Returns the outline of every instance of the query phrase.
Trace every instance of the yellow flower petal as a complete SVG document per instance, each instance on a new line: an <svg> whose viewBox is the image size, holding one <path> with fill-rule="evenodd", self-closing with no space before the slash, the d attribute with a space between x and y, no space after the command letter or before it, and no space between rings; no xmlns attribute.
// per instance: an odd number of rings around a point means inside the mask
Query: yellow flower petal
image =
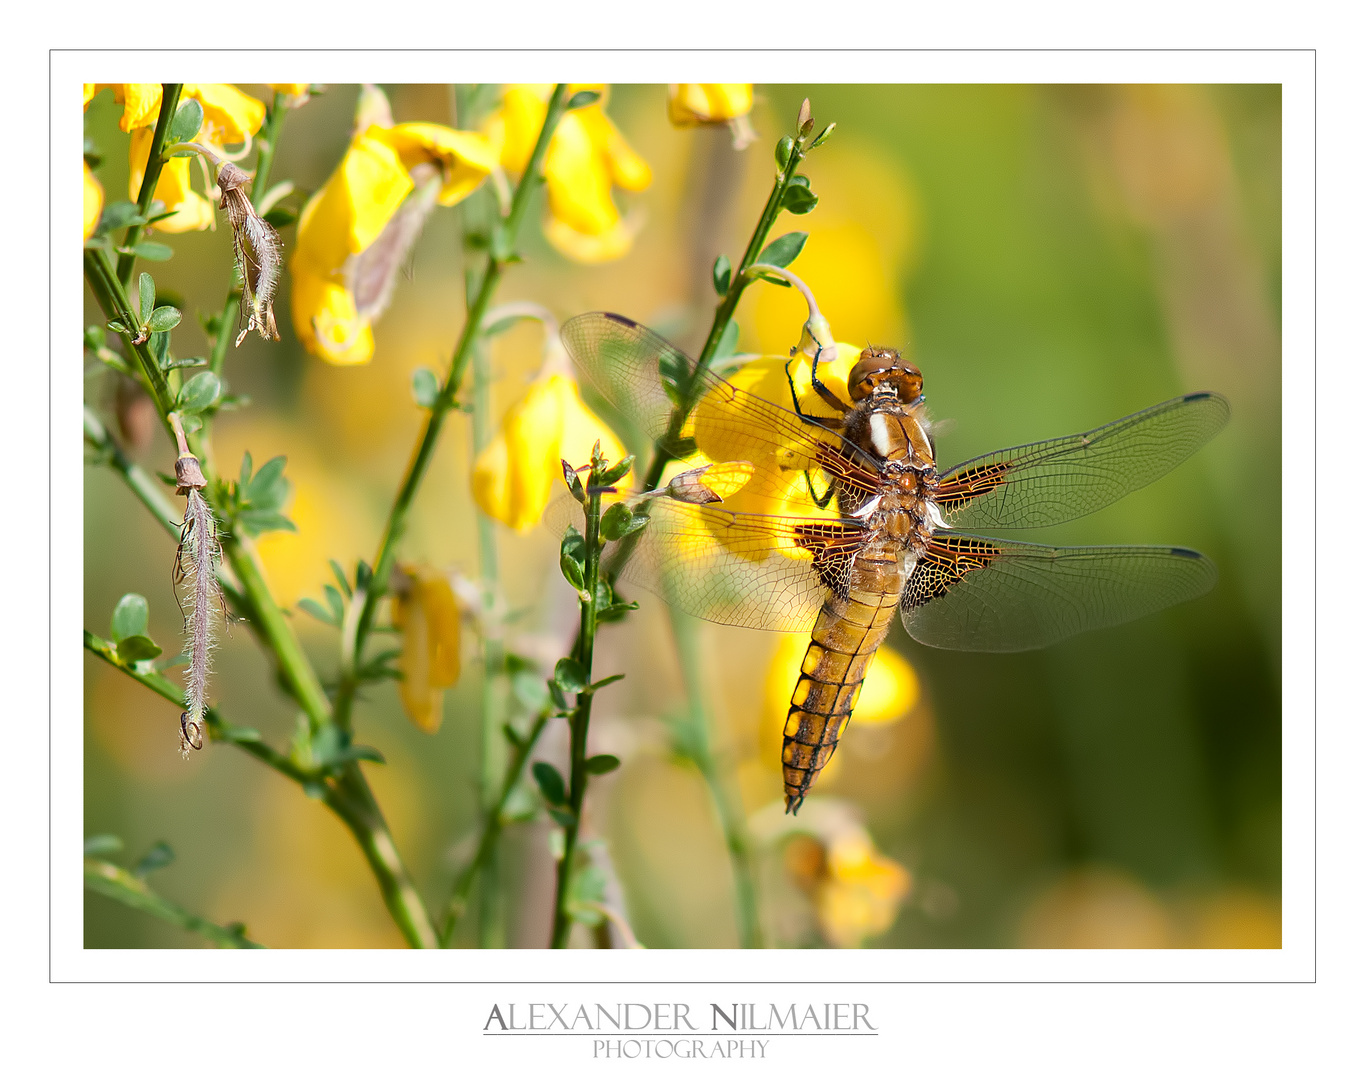
<svg viewBox="0 0 1366 1080"><path fill-rule="evenodd" d="M83 107L88 105L93 98L98 89L98 84L83 84Z"/></svg>
<svg viewBox="0 0 1366 1080"><path fill-rule="evenodd" d="M519 531L528 531L539 521L548 503L555 480L561 476L560 443L564 427L560 382L569 380L563 374L534 382L526 395L507 412L498 433L476 458L471 479L471 488L475 502L486 514Z"/></svg>
<svg viewBox="0 0 1366 1080"><path fill-rule="evenodd" d="M266 108L264 103L229 84L204 84L186 83L182 90L181 101L192 98L199 101L203 109L204 118L198 137L219 146L241 144L258 131L264 120Z"/></svg>
<svg viewBox="0 0 1366 1080"><path fill-rule="evenodd" d="M621 258L630 250L640 224L620 219L609 231L596 235L586 234L578 231L552 215L547 215L543 220L543 232L548 242L561 254L572 261L586 265L595 265Z"/></svg>
<svg viewBox="0 0 1366 1080"><path fill-rule="evenodd" d="M338 167L302 211L297 232L296 249L291 264L296 273L305 266L322 275L339 274L342 265L349 255L363 250L374 242L412 189L413 183L397 152L387 143L366 133L354 139Z"/></svg>
<svg viewBox="0 0 1366 1080"><path fill-rule="evenodd" d="M214 204L191 188L191 158L178 156L163 164L153 198L161 201L172 216L157 222L153 227L160 231L174 233L208 229L214 220ZM139 127L131 132L129 147L129 200L137 200L145 172L153 135L153 127Z"/></svg>
<svg viewBox="0 0 1366 1080"><path fill-rule="evenodd" d="M419 164L429 162L440 164L443 170L443 186L437 201L444 206L454 205L474 191L498 163L498 153L488 136L479 133L456 130L439 124L414 122L398 124L388 129L371 127L367 135L385 142L395 150L406 169L410 170Z"/></svg>
<svg viewBox="0 0 1366 1080"><path fill-rule="evenodd" d="M98 224L101 215L103 204L103 191L102 187L87 163L84 163L84 239L89 239Z"/></svg>
<svg viewBox="0 0 1366 1080"><path fill-rule="evenodd" d="M669 89L668 113L671 123L680 126L726 122L749 113L753 105L752 84L672 84Z"/></svg>
<svg viewBox="0 0 1366 1080"><path fill-rule="evenodd" d="M107 86L113 88L115 100L124 105L124 112L118 125L122 131L131 133L135 129L155 124L161 107L162 85L158 84L95 84L97 89Z"/></svg>
<svg viewBox="0 0 1366 1080"><path fill-rule="evenodd" d="M301 84L265 84L271 89L276 92L292 96L302 96L308 93L311 83L305 83Z"/></svg>
<svg viewBox="0 0 1366 1080"><path fill-rule="evenodd" d="M557 375L550 377L558 394L563 424L557 458L569 461L575 467L589 463L594 444L600 442L602 452L609 461L614 463L626 457L626 450L611 428L590 411L582 400L577 385L572 378ZM634 485L634 472L628 472L616 485L621 488L628 489Z"/></svg>
<svg viewBox="0 0 1366 1080"><path fill-rule="evenodd" d="M443 691L458 682L460 666L460 621L459 610L448 577L428 568L403 567L408 585L394 594L393 622L403 632L399 666L405 677L399 684L400 699L405 711L414 724L427 733L435 733L441 725Z"/></svg>
<svg viewBox="0 0 1366 1080"><path fill-rule="evenodd" d="M344 286L309 270L306 264L300 266L297 261L292 266L291 314L296 336L308 351L330 363L343 365L367 363L373 357L374 347L373 334L369 323L360 319L356 311L354 299Z"/></svg>

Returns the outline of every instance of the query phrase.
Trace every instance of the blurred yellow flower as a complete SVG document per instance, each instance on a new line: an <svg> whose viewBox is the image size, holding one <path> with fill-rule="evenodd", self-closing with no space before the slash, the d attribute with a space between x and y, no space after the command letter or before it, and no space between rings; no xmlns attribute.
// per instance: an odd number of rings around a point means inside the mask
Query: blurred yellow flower
<svg viewBox="0 0 1366 1080"><path fill-rule="evenodd" d="M400 567L400 584L395 590L392 602L393 624L402 631L402 649L398 664L404 676L399 685L399 695L405 712L416 726L433 735L441 726L444 691L457 683L460 671L460 613L448 575L427 567Z"/></svg>
<svg viewBox="0 0 1366 1080"><path fill-rule="evenodd" d="M582 90L595 90L602 95L596 102L563 115L547 148L545 164L548 210L544 233L555 248L574 261L591 264L617 259L629 250L636 230L622 217L611 197L613 185L629 191L642 191L653 179L649 165L632 149L605 113L607 87L600 85L571 85L566 89L569 97ZM525 170L546 115L551 86L518 84L507 87L500 109L484 124L484 130L498 150L503 169L513 174Z"/></svg>
<svg viewBox="0 0 1366 1080"><path fill-rule="evenodd" d="M563 481L562 459L576 466L588 463L594 442L601 441L603 453L613 462L627 456L624 448L613 432L586 407L571 376L557 371L536 379L526 395L505 414L500 431L476 458L470 483L476 504L490 516L519 531L528 531L540 521L556 484ZM629 488L632 480L630 473L619 484Z"/></svg>
<svg viewBox="0 0 1366 1080"><path fill-rule="evenodd" d="M88 163L84 163L84 239L89 239L98 224L103 206L103 190Z"/></svg>
<svg viewBox="0 0 1366 1080"><path fill-rule="evenodd" d="M668 113L670 121L677 126L724 123L749 113L753 105L752 84L671 84L669 88Z"/></svg>
<svg viewBox="0 0 1366 1080"><path fill-rule="evenodd" d="M181 101L195 99L203 109L203 122L194 140L221 154L225 146L243 144L259 130L265 115L265 104L228 84L186 84L182 86ZM112 88L115 100L125 106L119 128L130 133L129 156L129 198L136 201L145 174L154 130L162 102L162 84L85 84L84 96L86 105L101 88ZM172 214L152 226L162 232L177 233L209 228L214 222L214 205L208 198L190 189L190 158L181 156L164 163L154 195Z"/></svg>
<svg viewBox="0 0 1366 1080"><path fill-rule="evenodd" d="M865 830L847 832L835 838L826 848L826 872L817 885L815 901L818 919L822 932L831 945L842 948L858 948L867 939L884 933L895 922L900 904L910 893L912 882L910 873L898 863L876 851Z"/></svg>
<svg viewBox="0 0 1366 1080"><path fill-rule="evenodd" d="M300 96L308 93L309 87L313 84L307 83L301 84L265 84L271 89L276 92L293 96Z"/></svg>
<svg viewBox="0 0 1366 1080"><path fill-rule="evenodd" d="M428 123L371 123L355 135L336 170L306 204L299 219L296 246L290 262L293 284L291 310L296 334L308 351L334 364L368 363L375 346L371 326L387 305L394 279L433 202L450 207L467 196L488 176L498 158L486 136ZM395 229L396 243L376 245L389 229Z"/></svg>

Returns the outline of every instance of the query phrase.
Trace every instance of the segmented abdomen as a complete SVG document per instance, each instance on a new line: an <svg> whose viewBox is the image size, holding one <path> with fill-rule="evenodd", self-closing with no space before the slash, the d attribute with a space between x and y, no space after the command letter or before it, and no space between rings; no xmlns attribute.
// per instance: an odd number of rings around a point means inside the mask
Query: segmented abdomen
<svg viewBox="0 0 1366 1080"><path fill-rule="evenodd" d="M802 666L785 724L782 755L787 811L795 813L825 764L830 760L856 704L869 662L889 632L891 621L898 609L900 577L893 563L857 559L847 599L831 594L818 616Z"/></svg>

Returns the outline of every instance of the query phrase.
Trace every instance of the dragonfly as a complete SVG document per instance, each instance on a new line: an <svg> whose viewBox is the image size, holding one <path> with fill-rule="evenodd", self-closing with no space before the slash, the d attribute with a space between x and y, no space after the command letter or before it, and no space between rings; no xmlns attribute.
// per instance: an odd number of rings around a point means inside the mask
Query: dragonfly
<svg viewBox="0 0 1366 1080"><path fill-rule="evenodd" d="M781 761L787 812L795 814L834 752L853 714L868 667L898 613L908 634L923 645L952 650L1011 652L1042 648L1084 631L1119 625L1207 593L1218 579L1214 562L1192 549L1169 546L1050 546L981 534L1052 526L1090 514L1168 473L1217 434L1230 418L1229 401L1215 392L1189 393L1082 433L1003 449L940 470L920 370L894 349L869 346L849 371L844 398L820 378L819 366L836 354L831 346L784 361L747 365L727 378L696 365L685 353L643 325L622 315L596 311L572 318L561 336L581 376L641 432L690 466L639 500L650 521L603 557L624 578L703 620L749 628L810 633L785 722Z"/></svg>

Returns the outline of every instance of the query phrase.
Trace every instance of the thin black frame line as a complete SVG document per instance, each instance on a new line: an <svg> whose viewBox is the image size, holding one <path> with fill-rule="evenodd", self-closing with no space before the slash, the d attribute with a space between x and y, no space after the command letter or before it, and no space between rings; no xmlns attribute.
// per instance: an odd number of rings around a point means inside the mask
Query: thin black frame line
<svg viewBox="0 0 1366 1080"><path fill-rule="evenodd" d="M1295 986L1318 983L1318 306L1318 47L1310 46L1239 48L1034 48L946 48L746 49L584 48L364 49L354 48L268 49L187 49L153 48L92 49L76 46L48 48L48 87L51 94L54 53L233 53L348 53L375 56L377 52L424 53L557 53L566 52L793 53L1073 53L1276 53L1281 56L1308 53L1313 59L1313 232L1313 255L1310 280L1313 285L1313 359L1311 418L1314 434L1311 468L1315 477L1313 627L1314 685L1311 697L1313 721L1314 832L1313 979L984 979L808 980L799 984L784 980L532 980L320 979L291 980L159 979L53 979L52 851L53 785L52 649L48 656L48 983L77 986L221 986L232 983L247 986L405 986L418 983L442 986ZM52 635L53 592L52 411L53 388L52 291L48 291L48 637ZM52 281L53 176L48 176L48 282ZM52 160L53 99L48 97L48 161ZM877 83L881 85L924 85L920 83ZM1284 714L1280 730L1284 740Z"/></svg>

